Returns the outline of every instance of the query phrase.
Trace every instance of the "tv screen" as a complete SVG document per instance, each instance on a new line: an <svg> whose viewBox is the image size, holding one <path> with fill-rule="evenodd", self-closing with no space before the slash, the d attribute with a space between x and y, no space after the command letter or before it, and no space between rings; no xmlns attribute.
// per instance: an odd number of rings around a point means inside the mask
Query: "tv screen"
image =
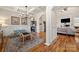
<svg viewBox="0 0 79 59"><path fill-rule="evenodd" d="M66 23L70 22L70 18L64 18L66 19L61 19L61 23Z"/></svg>

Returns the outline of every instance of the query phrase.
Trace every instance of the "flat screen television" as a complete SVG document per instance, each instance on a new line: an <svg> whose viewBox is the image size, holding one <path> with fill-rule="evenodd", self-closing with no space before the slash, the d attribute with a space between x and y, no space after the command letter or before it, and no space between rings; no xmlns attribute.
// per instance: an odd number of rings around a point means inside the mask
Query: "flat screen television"
<svg viewBox="0 0 79 59"><path fill-rule="evenodd" d="M61 19L61 23L69 23L70 22L70 18L63 18L65 19Z"/></svg>

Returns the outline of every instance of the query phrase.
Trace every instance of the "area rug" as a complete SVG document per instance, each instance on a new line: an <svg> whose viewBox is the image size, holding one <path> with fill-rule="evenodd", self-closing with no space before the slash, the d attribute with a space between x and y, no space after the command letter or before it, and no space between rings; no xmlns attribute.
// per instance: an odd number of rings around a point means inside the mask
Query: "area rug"
<svg viewBox="0 0 79 59"><path fill-rule="evenodd" d="M6 52L28 52L28 50L38 45L39 44L43 43L44 41L44 39L40 39L39 37L36 37L32 40L26 40L22 47L20 47L20 43L17 38L18 37L13 37L12 39L11 37L11 41L6 47L5 53Z"/></svg>

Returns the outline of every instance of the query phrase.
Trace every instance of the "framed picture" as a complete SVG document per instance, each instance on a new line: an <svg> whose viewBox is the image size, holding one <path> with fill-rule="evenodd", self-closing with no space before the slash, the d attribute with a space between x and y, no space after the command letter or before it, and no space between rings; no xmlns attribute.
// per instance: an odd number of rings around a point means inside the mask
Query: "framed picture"
<svg viewBox="0 0 79 59"><path fill-rule="evenodd" d="M11 24L14 25L19 25L20 23L20 18L15 16L11 16Z"/></svg>
<svg viewBox="0 0 79 59"><path fill-rule="evenodd" d="M21 25L27 25L27 17L23 17L22 19L21 17Z"/></svg>

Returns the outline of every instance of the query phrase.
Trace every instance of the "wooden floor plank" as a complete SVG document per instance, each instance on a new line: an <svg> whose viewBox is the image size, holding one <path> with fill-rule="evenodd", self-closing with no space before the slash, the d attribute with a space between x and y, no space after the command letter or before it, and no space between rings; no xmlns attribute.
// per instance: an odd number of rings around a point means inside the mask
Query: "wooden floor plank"
<svg viewBox="0 0 79 59"><path fill-rule="evenodd" d="M29 50L29 51L34 52L75 52L79 51L79 49L77 49L77 46L75 41L75 37L74 36L62 35L58 35L57 39L55 43L50 45L51 46L45 46L44 43L41 44L36 47L34 47L34 48Z"/></svg>

